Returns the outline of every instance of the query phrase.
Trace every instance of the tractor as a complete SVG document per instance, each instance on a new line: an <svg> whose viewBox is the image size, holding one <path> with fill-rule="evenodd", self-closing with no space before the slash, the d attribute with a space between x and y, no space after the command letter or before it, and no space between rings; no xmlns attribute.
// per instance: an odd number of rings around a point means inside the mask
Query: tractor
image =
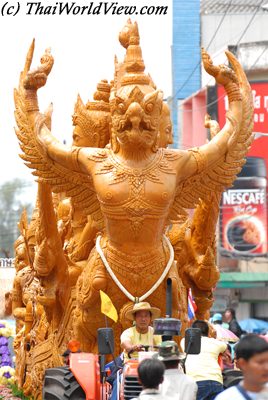
<svg viewBox="0 0 268 400"><path fill-rule="evenodd" d="M142 389L138 379L138 374L137 370L140 360L148 356L143 352L139 353L139 359L132 359L131 354L121 370L118 366L118 371L115 378L117 380L116 384L117 392L112 394L111 385L107 382L108 374L107 366L105 363L105 356L111 354L115 363L115 367L117 367L114 355L114 337L112 328L98 328L98 347L99 355L95 355L90 353L78 352L78 346L66 353L69 358L69 366L46 369L43 388L43 400L107 400L112 398L118 400L129 400L138 396ZM171 312L172 308L171 301L171 280L167 279L166 308L166 318L159 318L154 321L154 331L156 335L162 335L162 341L172 340L172 337L180 335L181 324L180 320L171 317ZM198 329L190 328L185 331L185 342L186 354L198 354L200 351L201 337L201 331ZM149 346L144 346L145 353L149 350Z"/></svg>
<svg viewBox="0 0 268 400"><path fill-rule="evenodd" d="M45 373L43 392L43 400L107 400L111 398L111 386L107 381L108 374L107 365L105 365L105 354L113 354L113 332L111 328L100 328L98 331L98 339L99 355L95 355L90 353L77 352L69 354L69 366L47 369ZM138 396L142 389L138 379L138 374L137 370L140 360L148 356L143 352L139 352L139 359L130 359L126 361L122 370L118 369L115 379L117 379L117 386L116 400L129 400ZM154 321L156 334L161 334L166 340L179 333L180 321L172 318L162 318ZM199 329L189 328L186 332L186 344L188 353L197 354L200 350L200 333ZM149 346L144 346L144 350L148 351Z"/></svg>

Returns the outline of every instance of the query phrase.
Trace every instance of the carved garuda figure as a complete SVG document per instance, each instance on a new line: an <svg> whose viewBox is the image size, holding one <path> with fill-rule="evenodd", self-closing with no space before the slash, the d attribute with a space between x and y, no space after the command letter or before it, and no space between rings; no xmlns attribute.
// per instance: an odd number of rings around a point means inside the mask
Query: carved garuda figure
<svg viewBox="0 0 268 400"><path fill-rule="evenodd" d="M234 70L224 66L214 66L205 50L202 54L205 69L214 77L217 83L224 86L230 102L225 126L208 144L187 151L159 148L159 131L163 101L162 91L156 89L149 75L145 74L145 67L142 57L138 25L129 21L118 38L126 50L124 62L117 67L109 102L111 114L111 145L103 149L74 146L70 148L61 144L53 137L47 124L47 117L39 112L37 90L45 84L52 65L52 58L48 52L41 60L41 66L33 71L24 70L23 85L15 93L17 131L25 161L42 182L48 183L54 192L64 192L79 208L83 208L103 229L76 284L76 308L74 326L76 337L82 344L83 351L92 351L96 350L96 329L103 325L103 317L100 312L100 290L106 292L119 312L120 318L116 328L120 331L125 325L125 313L135 302L147 300L165 314L165 281L168 276L173 280L173 316L186 319L186 290L174 260L174 249L165 234L168 225L179 223L187 216L187 209L194 208L202 201L210 201L214 192L217 198L224 188L230 186L244 163L244 157L252 140L252 120L253 110L250 86L238 62L231 53L227 51L227 57ZM218 278L218 270L213 266L209 272L208 293L216 283ZM201 275L193 273L190 278L197 286ZM185 282L186 286L192 283Z"/></svg>

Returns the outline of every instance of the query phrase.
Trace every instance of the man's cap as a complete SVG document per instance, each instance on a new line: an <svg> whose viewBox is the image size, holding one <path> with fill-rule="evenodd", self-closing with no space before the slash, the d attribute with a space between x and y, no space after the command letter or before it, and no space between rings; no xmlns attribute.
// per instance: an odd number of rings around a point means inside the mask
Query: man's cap
<svg viewBox="0 0 268 400"><path fill-rule="evenodd" d="M212 323L218 321L222 321L222 315L220 313L216 313L212 316L211 321Z"/></svg>
<svg viewBox="0 0 268 400"><path fill-rule="evenodd" d="M147 302L142 302L134 304L133 309L126 312L126 315L125 315L127 319L133 321L135 318L135 313L137 313L139 311L148 311L150 312L152 316L152 320L157 318L159 317L161 313L160 309L159 309L155 307L151 307L151 305Z"/></svg>
<svg viewBox="0 0 268 400"><path fill-rule="evenodd" d="M158 354L157 354L153 357L156 358L161 361L165 362L166 361L172 361L181 360L185 358L185 354L184 353L180 353L178 347L177 343L174 341L166 341L161 343L158 347Z"/></svg>

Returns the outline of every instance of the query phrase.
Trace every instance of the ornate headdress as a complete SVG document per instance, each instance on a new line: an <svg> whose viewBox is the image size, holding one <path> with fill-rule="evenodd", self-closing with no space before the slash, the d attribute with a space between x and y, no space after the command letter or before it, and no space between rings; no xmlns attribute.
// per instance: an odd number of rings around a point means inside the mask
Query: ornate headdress
<svg viewBox="0 0 268 400"><path fill-rule="evenodd" d="M97 84L97 89L93 96L94 101L88 101L85 106L80 96L78 95L74 110L73 121L74 125L78 125L81 129L84 135L89 137L94 134L99 134L100 138L100 147L104 147L108 143L109 139L110 107L109 103L110 91L111 87L107 80L103 80Z"/></svg>
<svg viewBox="0 0 268 400"><path fill-rule="evenodd" d="M146 124L148 121L148 126L158 129L159 120L159 116L162 106L162 92L157 90L150 76L144 72L145 66L142 55L142 51L140 45L140 37L137 23L129 19L119 35L119 40L121 44L126 50L124 60L121 64L115 57L115 66L114 85L111 91L110 101L112 122L112 129L111 142L114 153L118 151L120 146L118 142L118 133L125 124L130 105L133 103L138 103L146 116ZM157 139L152 148L155 152L157 148Z"/></svg>
<svg viewBox="0 0 268 400"><path fill-rule="evenodd" d="M145 66L142 55L142 51L140 45L140 39L138 27L137 22L132 23L130 18L127 22L119 34L119 42L126 50L124 61L120 63L116 56L114 62L115 66L114 81L114 86L111 90L116 92L121 86L134 85L148 85L155 89L155 86L149 74L144 74Z"/></svg>

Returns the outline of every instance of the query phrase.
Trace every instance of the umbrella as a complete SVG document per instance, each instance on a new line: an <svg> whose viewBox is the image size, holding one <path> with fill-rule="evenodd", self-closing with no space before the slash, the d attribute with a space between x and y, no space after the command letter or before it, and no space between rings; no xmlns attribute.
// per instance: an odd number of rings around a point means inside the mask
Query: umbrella
<svg viewBox="0 0 268 400"><path fill-rule="evenodd" d="M265 332L268 331L268 322L262 320L251 318L240 321L239 323L242 329L248 332L259 333Z"/></svg>
<svg viewBox="0 0 268 400"><path fill-rule="evenodd" d="M219 324L213 324L213 328L215 329L216 333L216 337L218 340L230 342L237 342L239 339L233 332Z"/></svg>

